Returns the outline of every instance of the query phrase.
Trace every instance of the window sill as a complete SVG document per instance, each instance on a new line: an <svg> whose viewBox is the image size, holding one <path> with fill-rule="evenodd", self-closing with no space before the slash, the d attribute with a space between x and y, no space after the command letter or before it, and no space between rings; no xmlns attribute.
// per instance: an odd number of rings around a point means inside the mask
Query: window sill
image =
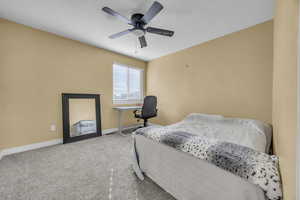
<svg viewBox="0 0 300 200"><path fill-rule="evenodd" d="M135 104L141 104L144 102L141 100L113 100L113 104L115 105L119 105L123 104L121 105L128 104L126 105Z"/></svg>

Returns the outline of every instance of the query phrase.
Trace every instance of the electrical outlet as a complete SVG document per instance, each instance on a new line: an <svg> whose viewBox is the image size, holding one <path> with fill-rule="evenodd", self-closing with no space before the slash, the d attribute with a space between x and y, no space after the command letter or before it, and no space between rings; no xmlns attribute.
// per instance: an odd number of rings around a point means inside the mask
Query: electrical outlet
<svg viewBox="0 0 300 200"><path fill-rule="evenodd" d="M54 124L53 123L50 127L50 131L55 132L56 130L56 125Z"/></svg>

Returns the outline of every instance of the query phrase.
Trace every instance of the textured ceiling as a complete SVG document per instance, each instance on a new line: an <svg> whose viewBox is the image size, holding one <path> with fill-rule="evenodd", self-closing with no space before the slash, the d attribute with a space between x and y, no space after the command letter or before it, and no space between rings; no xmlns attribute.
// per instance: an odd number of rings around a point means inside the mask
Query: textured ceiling
<svg viewBox="0 0 300 200"><path fill-rule="evenodd" d="M132 27L101 11L102 6L108 6L121 13L129 18L133 13L145 13L151 5L153 1L147 0L41 0L0 0L0 17L42 30L113 51L147 61L217 38L269 20L273 17L274 0L185 0L158 0L164 7L163 11L160 13L151 21L150 26L174 30L175 34L172 38L147 33L146 38L148 43L148 47L141 49L138 42L137 38L132 34L113 40L108 38L109 35Z"/></svg>

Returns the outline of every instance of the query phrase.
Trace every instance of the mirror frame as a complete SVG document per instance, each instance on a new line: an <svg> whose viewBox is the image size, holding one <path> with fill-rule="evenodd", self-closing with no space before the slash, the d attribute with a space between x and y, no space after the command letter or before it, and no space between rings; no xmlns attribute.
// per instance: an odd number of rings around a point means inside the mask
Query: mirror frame
<svg viewBox="0 0 300 200"><path fill-rule="evenodd" d="M62 93L62 105L63 125L63 142L64 144L94 137L102 136L101 123L101 116L100 99L100 95L98 94L86 94L66 93ZM70 133L69 108L69 99L95 99L95 108L96 116L97 132L95 133L90 133L90 134L73 137L70 137Z"/></svg>

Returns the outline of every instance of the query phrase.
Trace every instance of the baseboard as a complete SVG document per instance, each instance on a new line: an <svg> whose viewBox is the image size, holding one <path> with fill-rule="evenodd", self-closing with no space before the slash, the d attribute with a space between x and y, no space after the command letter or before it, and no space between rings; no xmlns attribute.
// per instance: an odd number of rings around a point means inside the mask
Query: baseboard
<svg viewBox="0 0 300 200"><path fill-rule="evenodd" d="M102 135L105 135L113 133L118 131L118 128L110 128L112 129L108 129L102 130Z"/></svg>
<svg viewBox="0 0 300 200"><path fill-rule="evenodd" d="M55 145L64 143L62 139L56 139L54 140L47 141L45 142L35 143L27 145L21 146L5 149L1 152L2 157L4 156L13 154L27 151L41 148Z"/></svg>
<svg viewBox="0 0 300 200"><path fill-rule="evenodd" d="M27 151L41 148L55 145L64 143L63 142L63 139L54 139L56 140L44 141L46 142L35 143L27 145L4 149L1 151L0 152L0 160L5 156L17 153L19 153ZM117 132L118 130L118 128L110 128L112 129L108 129L102 130L102 134L105 135ZM135 124L125 127L123 127L123 131L124 130L132 128L135 128L141 125L139 124Z"/></svg>
<svg viewBox="0 0 300 200"><path fill-rule="evenodd" d="M118 128L112 128L110 129L106 129L102 131L102 135L107 135L112 133L116 133L118 130ZM122 128L122 130L127 130L132 128L136 128L143 125L144 124L135 124L133 125L127 126Z"/></svg>
<svg viewBox="0 0 300 200"><path fill-rule="evenodd" d="M159 124L149 122L148 124L152 126L157 125L158 126L162 126Z"/></svg>

